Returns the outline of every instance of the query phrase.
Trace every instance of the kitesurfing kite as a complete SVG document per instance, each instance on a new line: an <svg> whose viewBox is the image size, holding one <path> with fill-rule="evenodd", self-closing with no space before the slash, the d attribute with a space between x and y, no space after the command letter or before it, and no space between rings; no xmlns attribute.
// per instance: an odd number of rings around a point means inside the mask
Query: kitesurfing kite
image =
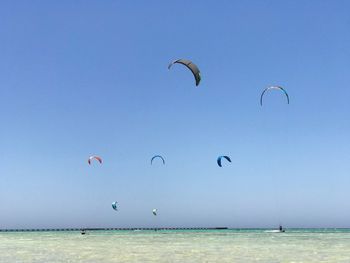
<svg viewBox="0 0 350 263"><path fill-rule="evenodd" d="M90 156L88 160L88 164L91 165L92 160L95 159L101 164L102 164L102 159L100 157L96 156Z"/></svg>
<svg viewBox="0 0 350 263"><path fill-rule="evenodd" d="M156 155L152 157L151 160L151 166L153 164L153 160L157 158L161 159L163 163L163 165L165 165L165 161L163 157L160 155Z"/></svg>
<svg viewBox="0 0 350 263"><path fill-rule="evenodd" d="M157 209L153 209L152 212L154 216L157 216Z"/></svg>
<svg viewBox="0 0 350 263"><path fill-rule="evenodd" d="M285 89L279 86L272 86L268 87L265 89L263 91L260 98L260 103L262 107L263 103L263 100L264 94L268 91L273 89L282 91L285 95L287 99L287 103L289 104L289 96Z"/></svg>
<svg viewBox="0 0 350 263"><path fill-rule="evenodd" d="M117 201L116 201L112 203L112 208L116 211L118 211L117 203L118 205Z"/></svg>
<svg viewBox="0 0 350 263"><path fill-rule="evenodd" d="M193 63L192 62L192 61L184 59L179 59L174 61L169 64L168 69L169 69L169 71L173 64L177 64L175 63L181 64L185 66L189 69L190 69L195 78L196 86L198 86L201 80L200 71L198 67Z"/></svg>
<svg viewBox="0 0 350 263"><path fill-rule="evenodd" d="M219 156L217 159L217 163L219 167L222 167L222 158L226 159L228 162L232 162L231 161L230 157L226 156Z"/></svg>

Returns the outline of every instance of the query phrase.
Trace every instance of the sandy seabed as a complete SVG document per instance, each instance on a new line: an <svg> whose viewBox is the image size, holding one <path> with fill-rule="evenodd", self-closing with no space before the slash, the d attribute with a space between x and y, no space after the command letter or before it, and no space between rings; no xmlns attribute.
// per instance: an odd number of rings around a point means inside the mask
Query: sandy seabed
<svg viewBox="0 0 350 263"><path fill-rule="evenodd" d="M78 232L14 232L0 233L0 262L183 262L300 262L350 262L350 230L290 230L285 233L269 233L262 230L210 230L207 231L92 231L83 236Z"/></svg>

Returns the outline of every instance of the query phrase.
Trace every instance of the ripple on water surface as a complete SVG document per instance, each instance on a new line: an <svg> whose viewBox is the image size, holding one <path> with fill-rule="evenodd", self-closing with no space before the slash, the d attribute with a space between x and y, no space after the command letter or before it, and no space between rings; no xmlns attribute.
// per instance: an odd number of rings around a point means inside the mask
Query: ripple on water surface
<svg viewBox="0 0 350 263"><path fill-rule="evenodd" d="M78 232L9 232L0 234L0 262L350 262L350 230L291 230L285 233L266 233L262 230L211 230L208 231L88 231L86 235L82 235Z"/></svg>

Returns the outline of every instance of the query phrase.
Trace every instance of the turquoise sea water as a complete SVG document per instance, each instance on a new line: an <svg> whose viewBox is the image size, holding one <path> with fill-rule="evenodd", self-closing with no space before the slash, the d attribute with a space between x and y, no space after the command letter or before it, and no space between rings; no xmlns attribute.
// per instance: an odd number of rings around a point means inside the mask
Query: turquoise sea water
<svg viewBox="0 0 350 263"><path fill-rule="evenodd" d="M0 262L270 262L350 262L350 229L290 229L285 233L270 233L263 229L245 230L231 229L233 230L204 230L192 231L188 230L178 231L88 231L86 235L82 235L78 232L6 232L0 233Z"/></svg>

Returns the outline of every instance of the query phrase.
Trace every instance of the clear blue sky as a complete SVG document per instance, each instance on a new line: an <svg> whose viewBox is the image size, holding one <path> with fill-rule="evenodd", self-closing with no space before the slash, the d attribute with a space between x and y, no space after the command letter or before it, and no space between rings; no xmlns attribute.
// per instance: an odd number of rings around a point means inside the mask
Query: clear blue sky
<svg viewBox="0 0 350 263"><path fill-rule="evenodd" d="M9 1L0 2L0 120L1 124L0 135L0 228L53 227L203 226L270 227L282 222L287 227L350 227L350 121L349 117L350 79L350 1L186 1L121 1L117 0L95 1ZM202 81L199 87L195 87L193 77L185 67L177 65L168 72L167 63L178 58L192 59L201 69ZM292 100L288 106L279 92L269 92L263 108L258 104L261 90L270 85L281 85L287 89ZM219 169L216 164L217 155L228 154L233 162ZM87 159L92 154L100 155L104 161L103 165L88 166ZM166 159L166 166L149 164L153 154L162 154ZM112 210L111 203L116 200L121 204L119 213ZM152 208L158 208L159 216L152 216Z"/></svg>

